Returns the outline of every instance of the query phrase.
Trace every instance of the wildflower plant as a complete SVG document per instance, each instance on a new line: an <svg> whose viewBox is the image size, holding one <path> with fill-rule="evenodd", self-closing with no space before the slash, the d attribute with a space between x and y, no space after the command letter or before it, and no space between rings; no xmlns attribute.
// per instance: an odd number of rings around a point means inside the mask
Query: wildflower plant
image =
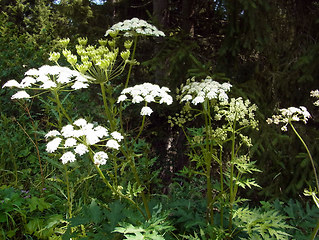
<svg viewBox="0 0 319 240"><path fill-rule="evenodd" d="M135 58L136 45L139 37L164 37L165 33L143 20L135 18L115 24L105 32L106 39L100 39L96 45L88 45L89 39L79 37L75 54L68 47L70 39L63 39L59 41L62 48L60 52L51 52L49 58L55 65L51 66L45 65L37 69L29 69L22 81L11 80L4 84L3 88L15 88L20 89L11 99L26 99L40 97L46 97L45 93L50 93L55 104L51 106L57 117L57 123L50 123L51 129L43 135L49 160L55 159L64 168L64 181L58 179L52 180L63 184L66 189L66 194L59 188L67 200L68 213L66 218L71 219L75 210L73 202L74 186L94 177L87 166L88 160L113 197L119 200L125 200L145 218L146 222L151 223L156 214L152 214L149 204L151 197L148 185L152 177L145 173L142 159L147 158L148 148L141 138L146 118L152 114L154 104L172 105L173 100L169 89L152 83L144 83L129 87L132 66L139 64ZM195 164L194 168L185 169L186 174L204 176L206 183L206 199L207 221L214 227L214 211L219 210L221 228L227 225L227 235L231 236L234 232L233 225L237 204L241 200L237 197L239 188L250 188L258 185L249 174L259 171L251 160L249 152L252 142L248 135L250 129L258 130L258 122L255 118L256 106L247 99L230 97L231 84L227 82L222 83L209 76L199 81L189 79L179 88L177 99L183 106L181 112L173 117L169 117L169 122L182 128L188 141L190 159ZM80 90L89 91L93 84L99 85L104 111L103 122L95 122L87 116L79 116L66 111L60 98L62 94ZM293 121L306 121L310 116L304 108L282 111L282 116L273 117L272 121L285 126ZM130 129L124 125L123 115L129 104L140 104L140 128ZM117 227L114 232L124 233L125 238L132 235L125 228L132 228L133 224ZM138 236L149 230L150 234L162 239L162 237L147 226ZM70 67L61 67L59 61L63 55ZM187 123L196 120L198 127L187 128ZM81 171L85 172L83 179L73 175L80 174ZM122 76L129 65L126 78ZM160 222L165 227L164 221L161 217ZM81 231L85 233L85 228L81 225ZM73 179L78 183L72 184ZM71 234L74 229L72 223Z"/></svg>
<svg viewBox="0 0 319 240"><path fill-rule="evenodd" d="M232 86L229 82L219 83L209 76L198 82L193 78L187 80L186 85L182 85L178 92L178 98L181 103L185 103L181 114L169 118L169 122L173 125L177 124L183 129L188 141L190 150L189 154L191 161L195 162L195 170L187 169L183 169L191 174L199 174L205 176L206 181L207 214L209 223L214 224L214 209L217 203L219 203L220 217L221 226L223 227L224 215L224 209L228 209L229 222L228 225L230 234L232 231L232 226L233 208L236 203L236 197L239 187L245 188L248 187L258 186L254 180L245 176L254 172L259 171L251 160L247 151L252 146L250 137L243 135L244 130L250 128L256 130L258 126L258 122L255 118L255 113L257 106L249 101L241 98L231 98L227 95ZM204 121L203 127L195 128L185 128L186 119L180 116L186 116L187 120L191 120L202 117ZM219 180L214 180L212 174L219 170ZM219 182L219 186L218 190L212 187L214 182ZM179 123L182 119L183 124ZM229 154L226 153L229 148Z"/></svg>
<svg viewBox="0 0 319 240"><path fill-rule="evenodd" d="M317 196L319 189L319 184L317 172L314 160L308 147L306 143L298 132L294 125L294 122L302 122L306 125L308 120L311 116L306 107L300 106L299 108L295 107L290 107L286 109L279 109L279 115L274 115L265 121L269 124L273 124L278 125L283 124L281 131L288 132L288 126L290 126L294 133L298 138L301 142L304 147L305 148L311 163L315 179L315 185L316 187L313 191L310 186L310 190L304 190L304 196L311 196L318 208L319 206L319 199ZM315 239L316 236L319 229L319 220L310 238L311 239ZM319 90L315 90L310 92L311 97L319 98ZM318 106L318 100L314 102L314 106Z"/></svg>
<svg viewBox="0 0 319 240"><path fill-rule="evenodd" d="M307 152L312 165L316 182L317 190L319 189L319 185L316 168L313 159L309 150L306 144L300 135L297 131L293 124L293 122L299 122L301 121L306 124L308 120L311 116L306 107L302 106L298 108L294 107L290 107L286 109L285 108L281 109L279 109L280 114L276 115L274 115L266 120L268 124L272 124L272 123L277 125L282 124L281 130L285 132L289 130L288 129L287 126L289 125L299 139L301 141Z"/></svg>
<svg viewBox="0 0 319 240"><path fill-rule="evenodd" d="M135 162L142 156L133 152L144 127L145 118L150 115L153 111L148 104L160 103L171 104L173 100L169 93L168 88L148 83L128 88L132 66L139 63L134 58L138 36L154 37L165 36L165 34L147 22L135 18L115 25L106 32L107 39L100 39L96 45L88 45L88 38L79 38L78 43L75 47L76 53L72 52L68 46L71 39L63 39L59 41L61 48L61 52L51 52L49 58L55 65L51 66L44 65L38 69L31 69L25 73L25 78L19 83L14 80L8 81L3 87L17 88L21 91L13 95L11 99L17 99L38 97L44 93L49 92L53 94L56 105L54 111L58 112L57 119L58 124L52 124L55 128L45 134L46 150L50 156L56 156L63 165L65 172L65 179L68 203L68 218L71 218L73 209L71 187L69 176L73 171L69 171L73 164L81 161L85 157L90 159L97 172L105 184L118 199L125 199L131 204L147 219L151 219L151 212L148 205L149 197L145 196L146 186L140 175ZM101 124L87 122L84 117L75 119L63 108L63 101L60 101L60 95L64 92L76 91L80 89L89 89L92 84L100 85L102 99L105 112L105 122ZM142 123L138 132L124 130L122 117L122 113L124 109L123 102L131 99L133 103L145 103L140 112ZM130 65L126 79L122 83L114 82L119 80L127 65ZM60 66L59 61L63 55L71 68ZM120 96L116 94L115 88L123 88ZM131 179L126 173L129 168L132 175ZM143 207L138 203L141 196ZM120 33L124 33L124 37Z"/></svg>

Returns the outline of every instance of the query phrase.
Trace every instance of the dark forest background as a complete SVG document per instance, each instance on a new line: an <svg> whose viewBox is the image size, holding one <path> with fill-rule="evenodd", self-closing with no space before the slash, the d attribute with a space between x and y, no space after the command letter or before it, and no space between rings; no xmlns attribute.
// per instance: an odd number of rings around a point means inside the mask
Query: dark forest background
<svg viewBox="0 0 319 240"><path fill-rule="evenodd" d="M139 42L136 57L141 63L140 67L135 68L131 83L150 82L169 87L172 91L188 78L194 76L200 78L208 75L219 74L225 76L234 87L233 91L235 95L249 98L258 105L259 130L253 137L253 156L262 172L257 177L257 182L262 186L261 190L248 191L247 195L258 200L276 198L301 198L302 192L313 180L311 164L306 158L304 149L292 133L282 134L280 130L266 124L265 120L273 114L276 108L305 105L313 115L306 127L301 124L297 126L317 161L319 155L318 134L318 112L312 104L313 100L309 95L310 90L319 89L319 1L313 0L235 0L112 0L95 2L87 0L63 0L59 2L47 0L0 0L0 75L1 85L11 79L21 80L26 69L48 64L49 53L57 48L57 41L62 38L71 38L71 45L75 46L77 37L88 37L91 44L104 36L107 29L117 22L135 17L146 20L165 32L167 38L149 40L143 39ZM159 156L157 166L166 166L160 176L169 183L171 171L177 172L188 164L187 158L183 153L184 136L178 130L170 128L166 117L174 112L174 105L165 114L153 116L148 126L149 138L153 139L153 147ZM1 89L0 106L2 118L17 115L21 110L10 101L7 90ZM166 152L168 133L174 139L172 148ZM152 129L163 129L156 137L152 136ZM35 114L37 110L35 105L34 117L43 118ZM167 162L168 153L171 160Z"/></svg>

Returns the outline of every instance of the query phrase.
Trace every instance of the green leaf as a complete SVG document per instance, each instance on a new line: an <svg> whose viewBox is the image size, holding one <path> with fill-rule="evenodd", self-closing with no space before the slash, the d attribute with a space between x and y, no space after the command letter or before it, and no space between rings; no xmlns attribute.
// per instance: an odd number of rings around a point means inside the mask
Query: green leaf
<svg viewBox="0 0 319 240"><path fill-rule="evenodd" d="M46 209L48 209L52 206L48 203L44 201L46 200L44 198L32 197L30 200L29 206L30 210L30 212L31 212L37 209L41 211L41 212Z"/></svg>
<svg viewBox="0 0 319 240"><path fill-rule="evenodd" d="M89 213L94 223L99 223L101 219L102 215L102 212L100 208L97 204L95 200L93 199L90 205L89 206Z"/></svg>
<svg viewBox="0 0 319 240"><path fill-rule="evenodd" d="M38 218L33 218L35 219L30 220L26 226L25 224L25 226L27 233L31 234L35 232L39 229L40 229L43 223L43 220Z"/></svg>

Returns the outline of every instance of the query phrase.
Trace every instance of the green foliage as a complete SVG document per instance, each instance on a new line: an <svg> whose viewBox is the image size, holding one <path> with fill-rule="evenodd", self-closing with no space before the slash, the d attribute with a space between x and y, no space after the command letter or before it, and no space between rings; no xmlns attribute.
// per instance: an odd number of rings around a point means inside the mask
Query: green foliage
<svg viewBox="0 0 319 240"><path fill-rule="evenodd" d="M55 32L56 26L57 16L53 16L53 13L49 5L45 5L45 1L35 1L36 3L24 0L18 0L8 4L3 4L3 10L0 14L0 22L1 26L0 31L0 73L1 85L6 81L10 79L18 79L22 77L25 70L26 69L41 65L47 61L47 55L51 46L53 38L57 36ZM6 59L10 59L10 61L6 61Z"/></svg>
<svg viewBox="0 0 319 240"><path fill-rule="evenodd" d="M159 207L157 212L153 215L151 219L147 220L144 224L137 226L135 226L129 223L122 223L118 224L121 226L115 228L114 232L122 233L124 235L125 239L132 240L142 239L149 240L165 240L164 235L165 237L165 233L174 230L174 227L166 220L168 215L161 213L161 207Z"/></svg>
<svg viewBox="0 0 319 240"><path fill-rule="evenodd" d="M17 122L22 122L20 123L25 124L27 119L23 116L18 119L8 117L1 113L0 124L0 136L2 140L0 143L0 163L1 179L0 177L1 184L15 185L17 187L19 184L22 188L23 185L28 186L28 174L36 174L34 167L38 166L37 165L37 159L34 153L34 147L23 131L19 126Z"/></svg>
<svg viewBox="0 0 319 240"><path fill-rule="evenodd" d="M295 239L305 240L309 238L312 232L315 225L316 225L319 218L319 210L317 206L313 204L309 205L308 201L305 205L298 201L290 199L287 203L277 200L272 203L266 202L261 202L265 208L274 209L287 217L287 221L290 225L294 227L287 230L287 234L288 233Z"/></svg>
<svg viewBox="0 0 319 240"><path fill-rule="evenodd" d="M63 232L60 225L64 223L63 216L49 211L52 206L50 202L49 202L43 197L32 196L33 193L23 190L20 191L11 187L4 185L0 188L0 233L1 239L22 239L28 236L33 236L38 238L36 239L52 239L61 235ZM43 213L46 213L44 218Z"/></svg>
<svg viewBox="0 0 319 240"><path fill-rule="evenodd" d="M286 222L286 217L282 215L277 211L273 210L267 210L260 208L251 209L246 207L244 208L239 208L235 210L234 217L234 222L238 228L243 230L247 235L246 237L242 237L239 239L247 239L247 236L249 236L249 239L275 239L286 240L290 238L290 236L287 232L288 229L293 228L288 224Z"/></svg>

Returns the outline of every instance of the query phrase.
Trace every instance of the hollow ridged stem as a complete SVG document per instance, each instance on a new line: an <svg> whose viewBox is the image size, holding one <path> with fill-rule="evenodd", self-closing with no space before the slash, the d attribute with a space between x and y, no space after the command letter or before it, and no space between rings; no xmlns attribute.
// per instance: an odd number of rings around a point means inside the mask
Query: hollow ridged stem
<svg viewBox="0 0 319 240"><path fill-rule="evenodd" d="M220 154L219 158L220 164L220 176L221 192L221 197L220 214L220 222L221 222L220 224L223 229L223 225L224 209L224 203L223 199L224 191L224 185L223 172L222 155L222 146L220 146Z"/></svg>
<svg viewBox="0 0 319 240"><path fill-rule="evenodd" d="M89 153L90 157L98 173L102 180L105 184L112 192L120 197L124 198L125 199L131 203L142 215L145 219L148 219L145 215L141 209L137 204L136 202L135 202L131 199L123 194L112 186L106 178L102 171L101 170L98 165L94 164L93 152L90 148Z"/></svg>
<svg viewBox="0 0 319 240"><path fill-rule="evenodd" d="M232 145L231 154L230 166L231 164L230 178L230 182L229 186L230 192L230 202L229 221L229 232L231 232L232 226L233 208L234 200L235 200L234 183L233 179L234 175L234 164L233 162L235 158L235 138L236 130L235 132L236 126L236 121L234 121L232 129L232 134L231 141Z"/></svg>
<svg viewBox="0 0 319 240"><path fill-rule="evenodd" d="M211 178L211 169L212 159L211 154L212 156L212 151L210 142L211 132L211 122L210 109L209 102L207 99L204 103L204 116L205 120L206 136L206 152L204 156L205 156L206 169L207 189L207 204L208 216L209 220L212 225L214 224L213 207L212 189Z"/></svg>
<svg viewBox="0 0 319 240"><path fill-rule="evenodd" d="M134 43L133 50L131 58L131 60L134 60L135 54L137 43L137 34L134 39ZM125 84L125 87L123 88L127 88L129 81L132 69L132 65L133 66L131 63L130 65L127 77Z"/></svg>
<svg viewBox="0 0 319 240"><path fill-rule="evenodd" d="M53 91L53 94L55 98L57 106L58 106L59 119L59 123L60 127L62 123L62 118L61 114L62 111L62 115L63 113L64 117L66 117L70 124L71 122L72 124L72 120L67 113L63 107L59 98L58 92L57 91ZM60 111L61 109L61 112Z"/></svg>
<svg viewBox="0 0 319 240"><path fill-rule="evenodd" d="M299 139L302 143L306 150L312 165L313 170L316 182L317 190L318 192L319 190L319 185L317 173L315 165L311 154L306 144L302 138L294 127L292 123L289 120L289 123L291 127Z"/></svg>
<svg viewBox="0 0 319 240"><path fill-rule="evenodd" d="M318 232L319 228L319 219L316 226L314 229L314 231L313 231L310 239L313 240L314 240Z"/></svg>
<svg viewBox="0 0 319 240"><path fill-rule="evenodd" d="M115 129L115 127L113 119L109 110L106 97L106 93L104 83L100 83L100 85L103 101L105 112L106 116L110 123L110 130L113 132Z"/></svg>

